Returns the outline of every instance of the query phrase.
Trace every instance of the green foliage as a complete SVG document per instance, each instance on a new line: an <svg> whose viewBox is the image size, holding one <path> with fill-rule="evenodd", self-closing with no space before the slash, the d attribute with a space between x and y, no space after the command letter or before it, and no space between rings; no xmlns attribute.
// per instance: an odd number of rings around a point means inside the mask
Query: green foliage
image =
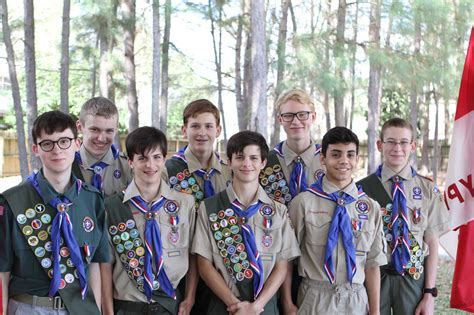
<svg viewBox="0 0 474 315"><path fill-rule="evenodd" d="M409 120L410 107L409 100L404 91L400 88L395 88L391 89L383 89L381 101L380 122L380 128L383 123L389 119L394 117L398 117Z"/></svg>

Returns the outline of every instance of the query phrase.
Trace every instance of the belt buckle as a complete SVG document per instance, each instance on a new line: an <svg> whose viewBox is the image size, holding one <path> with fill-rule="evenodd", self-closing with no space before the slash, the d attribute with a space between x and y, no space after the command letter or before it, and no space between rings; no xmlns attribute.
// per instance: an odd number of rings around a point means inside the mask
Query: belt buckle
<svg viewBox="0 0 474 315"><path fill-rule="evenodd" d="M65 308L63 301L60 296L55 296L53 299L53 309L57 310L61 310Z"/></svg>

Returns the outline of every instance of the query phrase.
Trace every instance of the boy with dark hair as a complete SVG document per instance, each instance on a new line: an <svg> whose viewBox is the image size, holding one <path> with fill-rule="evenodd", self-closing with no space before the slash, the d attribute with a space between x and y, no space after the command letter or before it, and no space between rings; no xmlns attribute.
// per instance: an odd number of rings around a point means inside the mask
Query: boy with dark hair
<svg viewBox="0 0 474 315"><path fill-rule="evenodd" d="M106 313L151 314L189 314L194 302L194 298L198 276L194 257L188 253L193 237L195 217L194 202L191 196L171 190L161 178L167 152L167 141L165 135L159 130L153 127L141 127L130 133L125 142L130 165L134 173L133 180L123 193L117 194L106 199L106 204L111 247L114 253L112 264L104 266L104 308ZM186 290L184 300L177 289L178 282L186 276Z"/></svg>
<svg viewBox="0 0 474 315"><path fill-rule="evenodd" d="M43 166L38 173L34 173L25 181L0 195L0 274L2 279L4 314L24 314L33 312L37 314L84 314L99 314L100 296L100 274L97 263L107 262L109 254L105 229L105 213L102 195L94 188L84 183L72 174L71 169L75 152L80 146L74 121L70 116L59 111L50 111L41 115L36 119L32 129L33 144L32 151L41 161Z"/></svg>
<svg viewBox="0 0 474 315"><path fill-rule="evenodd" d="M126 187L131 180L131 171L128 165L126 156L117 150L113 143L115 137L118 131L118 110L114 103L108 99L103 97L93 97L84 103L80 112L79 119L76 124L78 129L82 134L83 140L80 150L76 154L76 159L73 165L73 171L77 177L92 185L107 196L120 192Z"/></svg>
<svg viewBox="0 0 474 315"><path fill-rule="evenodd" d="M209 302L207 314L278 314L276 302L276 294L286 275L288 261L300 256L294 234L284 205L269 198L258 182L259 173L265 166L268 150L264 137L255 132L243 131L232 136L229 140L227 148L228 163L233 175L231 184L225 190L202 202L198 211L198 219L192 252L198 255L197 258L200 275L215 295Z"/></svg>
<svg viewBox="0 0 474 315"><path fill-rule="evenodd" d="M203 199L212 196L216 193L225 189L230 178L230 174L227 167L218 154L214 150L215 141L219 136L221 132L220 119L220 114L216 106L206 99L198 99L188 104L183 111L183 119L182 134L190 141L188 145L182 148L170 159L166 161L166 169L163 176L175 190L187 193L192 194L196 202L196 209Z"/></svg>
<svg viewBox="0 0 474 315"><path fill-rule="evenodd" d="M410 154L416 151L416 144L413 126L405 120L398 118L393 118L384 123L377 146L382 155L384 160L375 173L363 179L360 183L367 194L379 202L382 207L384 232L390 251L387 257L389 264L381 268L381 291L380 310L381 314L433 314L435 297L437 296L436 280L438 257L439 237L449 230L449 222L448 213L439 190L430 179L419 175L409 162Z"/></svg>
<svg viewBox="0 0 474 315"><path fill-rule="evenodd" d="M379 307L380 279L379 266L386 263L381 217L379 205L364 194L362 190L355 185L352 175L357 167L359 143L357 136L346 127L334 127L323 136L322 145L321 164L326 167L326 175L321 176L307 191L299 194L291 203L289 209L290 217L295 229L301 252L301 256L298 263L298 272L302 278L297 301L298 313L307 314L367 314L369 310L372 315L378 313ZM283 303L291 303L287 300Z"/></svg>
<svg viewBox="0 0 474 315"><path fill-rule="evenodd" d="M288 205L293 198L299 193L303 191L323 174L324 170L319 161L320 150L320 146L311 139L311 133L310 129L316 118L314 104L311 98L304 90L295 88L287 91L280 96L276 103L278 109L279 121L286 133L287 139L279 144L270 152L266 168L262 171L259 181L262 186L270 197L275 200Z"/></svg>

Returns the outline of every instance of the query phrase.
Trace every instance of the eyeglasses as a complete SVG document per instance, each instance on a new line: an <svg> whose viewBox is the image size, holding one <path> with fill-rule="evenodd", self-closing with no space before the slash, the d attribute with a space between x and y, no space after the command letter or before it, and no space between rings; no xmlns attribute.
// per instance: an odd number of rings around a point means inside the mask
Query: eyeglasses
<svg viewBox="0 0 474 315"><path fill-rule="evenodd" d="M64 137L60 138L56 141L49 140L45 140L38 143L38 144L44 152L48 152L53 151L55 143L61 149L65 150L69 148L70 148L71 144L74 139L75 138Z"/></svg>
<svg viewBox="0 0 474 315"><path fill-rule="evenodd" d="M293 113L289 112L280 114L280 116L284 122L293 122L295 115L299 121L304 121L308 120L310 112L311 111L299 111L301 112Z"/></svg>
<svg viewBox="0 0 474 315"><path fill-rule="evenodd" d="M408 148L412 143L412 141L402 140L403 141L388 140L386 141L382 141L383 143L392 148L398 145L400 145L401 148Z"/></svg>

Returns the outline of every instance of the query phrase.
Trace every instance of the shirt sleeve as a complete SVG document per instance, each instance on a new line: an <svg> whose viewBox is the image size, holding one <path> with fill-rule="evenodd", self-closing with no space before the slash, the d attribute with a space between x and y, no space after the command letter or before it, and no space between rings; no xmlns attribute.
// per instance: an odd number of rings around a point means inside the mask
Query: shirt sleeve
<svg viewBox="0 0 474 315"><path fill-rule="evenodd" d="M445 203L441 194L436 186L430 185L430 201L428 216L428 225L425 233L434 235L438 237L444 234L450 230L450 223L448 211Z"/></svg>
<svg viewBox="0 0 474 315"><path fill-rule="evenodd" d="M12 241L11 237L12 233L13 224L15 224L13 220L13 214L10 207L4 197L0 195L0 254L0 272L10 272L13 266L14 254Z"/></svg>
<svg viewBox="0 0 474 315"><path fill-rule="evenodd" d="M99 197L97 203L97 217L98 225L101 230L100 239L96 250L94 256L91 260L91 262L104 263L108 263L110 258L110 250L109 245L107 228L104 202L102 197Z"/></svg>
<svg viewBox="0 0 474 315"><path fill-rule="evenodd" d="M197 220L196 224L195 231L191 253L199 255L205 258L210 261L212 261L212 247L211 240L209 236L209 229L208 225L207 214L204 202L201 202L198 212Z"/></svg>
<svg viewBox="0 0 474 315"><path fill-rule="evenodd" d="M376 201L372 201L373 206L373 210L375 214L375 223L374 238L370 250L367 254L367 257L365 267L369 268L377 266L381 266L387 264L387 246L383 231L383 225L380 206Z"/></svg>

